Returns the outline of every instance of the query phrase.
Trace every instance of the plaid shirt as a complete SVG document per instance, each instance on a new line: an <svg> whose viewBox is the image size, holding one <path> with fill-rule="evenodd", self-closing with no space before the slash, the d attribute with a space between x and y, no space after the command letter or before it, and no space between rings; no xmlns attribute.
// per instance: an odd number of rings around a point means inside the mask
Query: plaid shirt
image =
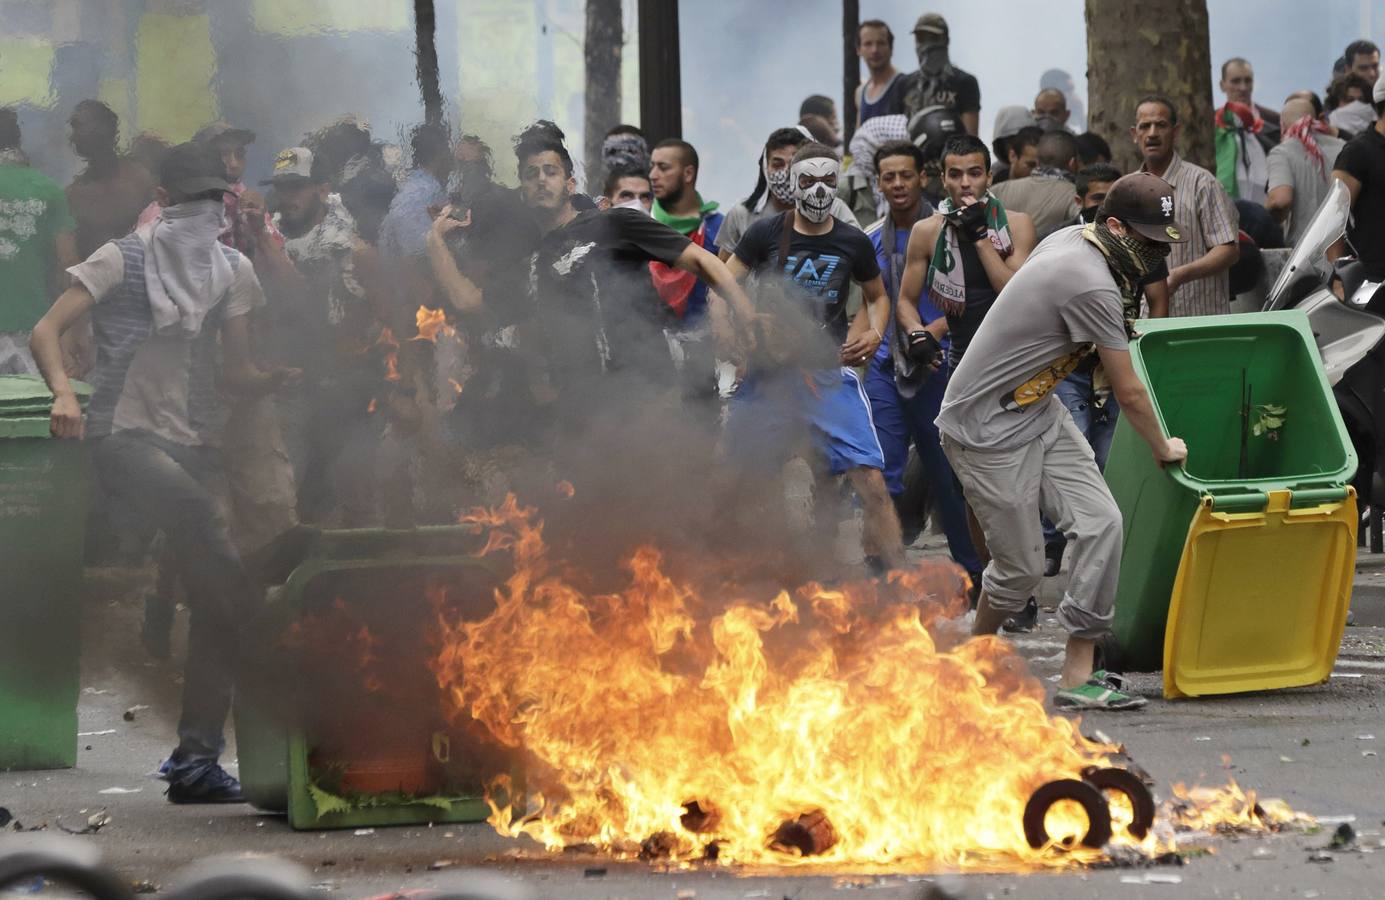
<svg viewBox="0 0 1385 900"><path fill-rule="evenodd" d="M1176 153L1162 176L1174 189L1176 225L1187 239L1185 243L1173 245L1167 262L1170 269L1187 264L1202 257L1213 247L1238 241L1239 215L1234 202L1212 172L1185 161ZM1186 316L1225 314L1231 309L1228 274L1224 271L1216 275L1185 283L1174 292L1170 300L1170 316ZM1140 171L1149 171L1145 165Z"/></svg>

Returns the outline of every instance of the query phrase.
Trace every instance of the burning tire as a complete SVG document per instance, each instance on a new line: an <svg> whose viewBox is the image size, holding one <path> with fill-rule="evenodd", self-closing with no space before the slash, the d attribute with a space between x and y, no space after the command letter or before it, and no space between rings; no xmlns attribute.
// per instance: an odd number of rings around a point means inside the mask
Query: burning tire
<svg viewBox="0 0 1385 900"><path fill-rule="evenodd" d="M1088 822L1087 832L1079 841L1082 845L1097 849L1103 847L1111 838L1111 822L1109 809L1104 796L1098 788L1086 782L1073 779L1061 779L1044 784L1032 794L1026 806L1023 817L1023 824L1027 841L1032 848L1039 850L1051 842L1045 823L1045 818L1050 809L1059 801L1068 800L1076 802L1084 809Z"/></svg>
<svg viewBox="0 0 1385 900"><path fill-rule="evenodd" d="M1083 772L1083 780L1099 790L1111 790L1123 794L1130 802L1133 812L1133 818L1127 829L1136 839L1142 839L1148 834L1154 823L1155 807L1153 796L1148 787L1134 774L1128 770L1112 767L1091 768Z"/></svg>

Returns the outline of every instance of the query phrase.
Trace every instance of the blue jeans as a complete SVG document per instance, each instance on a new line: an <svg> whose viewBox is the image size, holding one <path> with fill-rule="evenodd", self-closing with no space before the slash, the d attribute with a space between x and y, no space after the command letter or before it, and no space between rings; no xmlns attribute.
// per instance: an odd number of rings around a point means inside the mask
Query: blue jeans
<svg viewBox="0 0 1385 900"><path fill-rule="evenodd" d="M257 591L242 565L212 487L221 476L220 453L215 448L182 445L144 431L127 431L95 439L92 459L101 482L117 502L125 504L163 532L188 594L190 622L178 747L165 774L169 781L196 777L224 751L224 723L232 701L232 664L239 649L241 630L258 609Z"/></svg>
<svg viewBox="0 0 1385 900"><path fill-rule="evenodd" d="M1055 394L1068 410L1079 430L1087 440L1093 451L1097 467L1103 472L1117 423L1120 410L1114 394L1108 392L1103 403L1098 407L1092 372L1075 371L1057 384ZM1043 519L1045 544L1065 545L1067 539L1047 520Z"/></svg>
<svg viewBox="0 0 1385 900"><path fill-rule="evenodd" d="M885 459L884 477L890 494L895 497L903 492L903 472L907 462L910 440L914 442L928 480L933 509L940 519L954 561L972 575L981 571L983 566L969 536L965 503L958 488L952 469L941 448L938 431L934 423L939 411L948 380L941 370L923 384L912 398L902 398L895 384L892 362L888 356L878 356L871 361L866 380L866 392L870 402L876 431Z"/></svg>

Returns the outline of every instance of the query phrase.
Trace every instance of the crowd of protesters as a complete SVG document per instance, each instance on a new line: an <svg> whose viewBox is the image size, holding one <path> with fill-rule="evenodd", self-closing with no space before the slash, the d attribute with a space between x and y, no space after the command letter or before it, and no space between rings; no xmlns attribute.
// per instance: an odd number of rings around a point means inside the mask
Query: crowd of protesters
<svg viewBox="0 0 1385 900"><path fill-rule="evenodd" d="M1070 634L1059 705L1126 709L1143 703L1094 665L1093 645L1110 627L1120 549L1120 517L1100 477L1118 415L1126 416L1160 462L1177 463L1187 448L1161 433L1126 349L1135 318L1228 313L1245 248L1282 246L1298 237L1336 178L1352 193L1351 244L1373 279L1385 277L1385 91L1375 44L1349 45L1324 96L1298 90L1274 110L1255 103L1252 63L1236 57L1221 66L1215 172L1182 159L1175 149L1187 111L1158 94L1140 98L1128 131L1143 161L1137 173L1120 172L1104 139L1072 129L1081 113L1064 72L1052 70L1031 106L999 109L990 147L976 137L982 101L976 78L951 62L949 24L931 12L913 24L918 71L894 70L892 28L876 19L859 26L858 51L868 70L849 147L831 98L807 97L795 123L769 131L745 197L724 207L698 193L700 154L685 140L648 141L636 126L612 126L582 185L561 129L540 121L514 137L512 156L439 124L416 127L404 148L381 141L349 116L304 136L247 185L246 150L257 135L235 123L213 122L176 147L145 133L120 154L118 117L95 99L78 104L70 119L72 149L87 165L65 191L28 164L13 111L0 113L0 374L42 374L54 394L53 434L91 441L100 491L95 526L161 539L159 586L150 597L144 639L152 654L166 655L173 598L180 581L192 610L179 745L162 767L172 802L235 802L240 786L218 763L232 691L225 639L260 601L255 564L303 526L351 527L449 520L459 498L435 485L465 479L490 501L510 485L509 463L530 455L557 457L583 417L634 383L718 432L716 453L739 475L774 478L788 456L807 456L822 480L843 474L861 503L865 563L879 574L901 565L923 522L904 490L911 446L952 559L971 576L977 633L1033 628L1039 579L1058 572L1067 547L1072 577L1057 614ZM513 165L519 188L505 188L495 171ZM80 377L93 389L84 407L71 382Z"/></svg>

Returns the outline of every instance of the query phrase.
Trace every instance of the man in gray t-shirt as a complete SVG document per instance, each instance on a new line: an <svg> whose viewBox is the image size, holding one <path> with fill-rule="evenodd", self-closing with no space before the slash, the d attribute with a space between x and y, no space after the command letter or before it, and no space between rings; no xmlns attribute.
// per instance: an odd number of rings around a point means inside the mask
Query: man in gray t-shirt
<svg viewBox="0 0 1385 900"><path fill-rule="evenodd" d="M1125 694L1107 673L1093 670L1096 641L1110 630L1122 542L1121 517L1087 442L1052 389L1090 353L1098 353L1124 416L1147 442L1161 464L1181 461L1188 451L1180 439L1164 437L1147 392L1132 369L1124 308L1137 307L1144 280L1157 276L1170 245L1183 239L1174 223L1173 188L1157 176L1137 172L1114 182L1093 225L1063 228L1041 244L1000 293L950 379L937 421L943 448L982 527L992 559L984 572L973 634L994 634L1007 618L1022 610L1043 577L1043 532L1034 508L1039 507L1067 537L1072 548L1070 582L1057 614L1070 635L1056 704L1069 707L1124 709L1145 705L1143 698Z"/></svg>
<svg viewBox="0 0 1385 900"><path fill-rule="evenodd" d="M1307 100L1292 98L1285 104L1281 117L1283 135L1280 143L1270 150L1267 158L1268 174L1268 194L1264 206L1284 228L1285 237L1290 247L1298 241L1326 196L1332 181L1332 169L1345 142L1331 134L1313 115L1313 107Z"/></svg>

